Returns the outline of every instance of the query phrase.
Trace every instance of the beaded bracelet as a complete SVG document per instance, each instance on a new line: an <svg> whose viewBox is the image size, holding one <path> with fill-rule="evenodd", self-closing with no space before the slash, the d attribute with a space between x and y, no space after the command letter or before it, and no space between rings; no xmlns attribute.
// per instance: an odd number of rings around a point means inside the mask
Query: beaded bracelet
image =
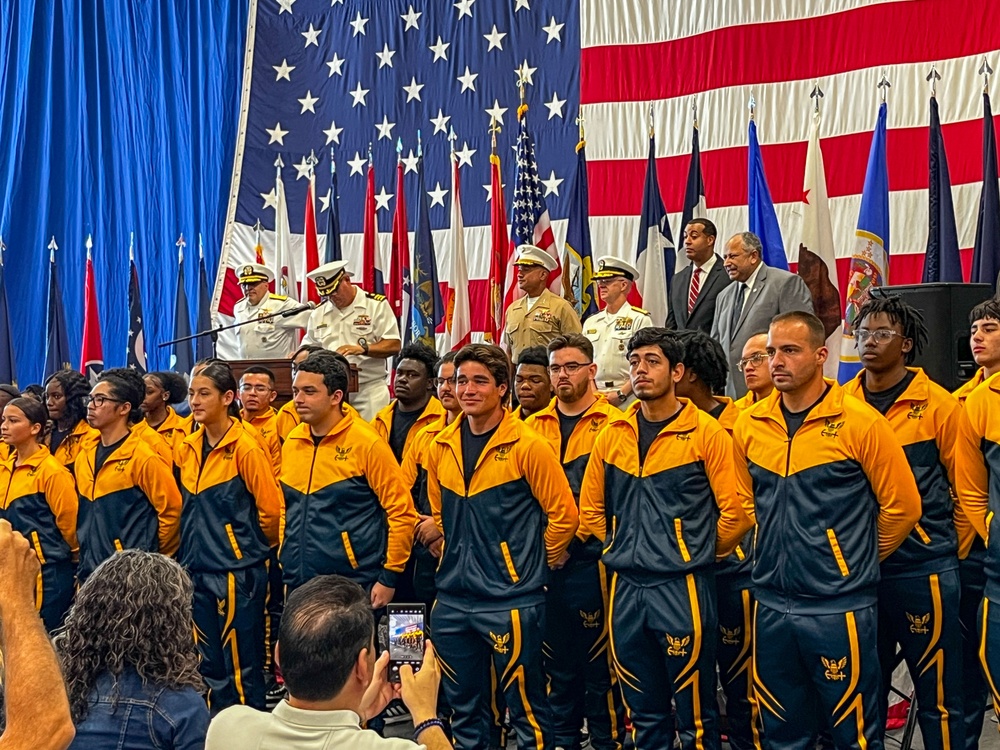
<svg viewBox="0 0 1000 750"><path fill-rule="evenodd" d="M421 733L432 726L436 726L440 728L444 731L444 722L438 718L431 718L420 723L414 728L413 737L415 741L419 742L419 737Z"/></svg>

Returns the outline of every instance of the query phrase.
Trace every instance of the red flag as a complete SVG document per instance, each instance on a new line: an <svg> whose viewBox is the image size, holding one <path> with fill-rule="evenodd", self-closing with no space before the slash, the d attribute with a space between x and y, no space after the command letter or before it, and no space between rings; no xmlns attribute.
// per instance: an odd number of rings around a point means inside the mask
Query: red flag
<svg viewBox="0 0 1000 750"><path fill-rule="evenodd" d="M403 311L409 307L408 301L404 308L404 270L409 268L410 249L408 239L408 226L407 211L404 190L404 166L400 158L397 162L397 179L395 213L393 221L392 238L392 256L389 286L386 290L386 296L397 319L402 321Z"/></svg>
<svg viewBox="0 0 1000 750"><path fill-rule="evenodd" d="M449 349L455 350L471 342L471 323L467 261L464 240L464 222L460 197L460 165L453 149L451 153L452 169L451 248L450 267L446 287L445 318Z"/></svg>
<svg viewBox="0 0 1000 750"><path fill-rule="evenodd" d="M306 252L305 256L306 264L305 270L302 276L303 281L307 281L308 292L307 300L319 304L320 298L314 282L307 279L307 274L319 267L318 241L315 214L315 177L313 173L310 177L307 189L307 196L305 208L305 246Z"/></svg>
<svg viewBox="0 0 1000 750"><path fill-rule="evenodd" d="M363 272L362 279L364 288L371 293L381 293L382 281L379 277L380 272L377 256L377 236L378 230L376 213L377 207L375 197L375 175L373 163L369 157L367 176L367 184L364 213L363 242Z"/></svg>
<svg viewBox="0 0 1000 750"><path fill-rule="evenodd" d="M504 303L503 294L506 271L511 257L511 242L508 234L499 156L495 153L490 156L491 168L491 245L490 268L490 310L485 337L487 341L496 344L500 343L504 320Z"/></svg>
<svg viewBox="0 0 1000 750"><path fill-rule="evenodd" d="M92 244L91 238L88 236L85 284L85 304L82 349L80 370L92 383L96 382L97 375L103 370L103 358L96 289L93 266L90 249Z"/></svg>

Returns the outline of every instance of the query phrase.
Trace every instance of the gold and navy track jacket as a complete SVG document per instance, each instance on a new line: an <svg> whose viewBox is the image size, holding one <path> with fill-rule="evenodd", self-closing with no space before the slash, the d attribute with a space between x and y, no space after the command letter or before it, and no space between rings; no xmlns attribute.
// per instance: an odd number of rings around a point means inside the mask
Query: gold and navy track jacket
<svg viewBox="0 0 1000 750"><path fill-rule="evenodd" d="M567 441L566 450L562 458L562 464L575 499L578 503L585 470L597 436L607 424L623 419L623 413L616 407L611 406L603 395L599 395L594 403L584 412ZM534 429L547 441L558 457L561 449L561 435L556 398L544 409L528 417L524 424ZM592 536L580 527L569 549L571 557L567 565L577 562L592 562L598 560L601 554L601 541Z"/></svg>
<svg viewBox="0 0 1000 750"><path fill-rule="evenodd" d="M401 468L403 473L404 485L411 488L411 494L418 514L428 516L432 514L427 493L427 462L430 448L434 440L447 425L447 413L443 414L419 431L410 442L404 453Z"/></svg>
<svg viewBox="0 0 1000 750"><path fill-rule="evenodd" d="M85 578L105 559L117 551L132 548L172 555L177 551L181 498L170 468L142 438L141 433L131 431L122 444L106 460L95 476L96 449L101 439L89 440L76 458L75 473L79 502L78 536L80 543L80 562L78 573L81 579Z"/></svg>
<svg viewBox="0 0 1000 750"><path fill-rule="evenodd" d="M283 504L270 461L260 444L241 420L230 418L231 427L202 463L205 429L201 428L182 442L175 457L183 501L181 517L181 538L178 561L190 569L202 572L219 572L250 567L268 559L269 547L278 544Z"/></svg>
<svg viewBox="0 0 1000 750"><path fill-rule="evenodd" d="M969 394L986 380L984 368L980 367L972 378L954 391L951 393L963 406Z"/></svg>
<svg viewBox="0 0 1000 750"><path fill-rule="evenodd" d="M920 495L902 449L888 421L871 406L847 394L835 381L827 380L829 390L789 440L777 390L740 416L734 432L737 484L741 498L754 504L757 525L752 580L757 600L775 610L804 613L841 613L875 604L880 561L898 549L921 516Z"/></svg>
<svg viewBox="0 0 1000 750"><path fill-rule="evenodd" d="M716 571L717 575L730 576L730 585L745 588L750 587L750 573L752 566L752 554L754 529L752 527L736 546L733 552L717 564ZM743 410L753 405L753 392L749 391L739 402L725 396L713 396L716 402L726 404L725 408L718 418L719 423L731 437L737 420ZM751 398L741 408L740 401ZM739 579L732 578L739 574Z"/></svg>
<svg viewBox="0 0 1000 750"><path fill-rule="evenodd" d="M59 445L51 454L64 466L71 467L81 450L90 440L99 439L99 432L88 425L85 419L81 419L63 439Z"/></svg>
<svg viewBox="0 0 1000 750"><path fill-rule="evenodd" d="M718 422L686 399L678 398L682 408L675 418L657 435L650 447L644 463L640 464L637 416L642 402L633 403L622 420L609 424L598 436L584 476L580 500L581 522L591 534L604 542L602 560L608 569L637 584L655 583L713 567L717 559L729 554L753 523L738 500L734 479L732 440Z"/></svg>
<svg viewBox="0 0 1000 750"><path fill-rule="evenodd" d="M757 403L757 395L752 391L748 391L745 395L740 398L733 401L733 404L741 411L748 409Z"/></svg>
<svg viewBox="0 0 1000 750"><path fill-rule="evenodd" d="M0 464L0 519L6 520L31 543L41 564L75 560L78 552L77 527L79 500L71 473L53 457L47 447L42 446L19 466L15 466L16 454Z"/></svg>
<svg viewBox="0 0 1000 750"><path fill-rule="evenodd" d="M412 441L421 430L438 420L446 413L438 398L432 396L421 414L411 427L404 441L404 448L402 454L404 456ZM391 432L395 406L397 402L395 399L381 409L370 423L377 433L388 443Z"/></svg>
<svg viewBox="0 0 1000 750"><path fill-rule="evenodd" d="M276 481L280 479L281 471L282 444L277 429L277 414L274 409L269 407L265 414L250 419L242 412L243 422L253 428L250 432L259 438L258 440L271 462Z"/></svg>
<svg viewBox="0 0 1000 750"><path fill-rule="evenodd" d="M969 521L986 543L987 550L984 568L986 575L986 596L993 602L1000 602L1000 527L995 532L993 527L1000 526L1000 518L996 517L1000 509L1000 418L1000 373L989 378L967 396L964 408L972 438L981 448L973 455L959 454L957 492L963 500L963 508Z"/></svg>
<svg viewBox="0 0 1000 750"><path fill-rule="evenodd" d="M283 443L294 428L301 423L301 419L295 409L293 401L288 401L276 412L276 429L280 440Z"/></svg>
<svg viewBox="0 0 1000 750"><path fill-rule="evenodd" d="M340 574L366 587L378 582L393 589L409 557L418 518L401 470L388 445L357 413L349 410L333 429L315 446L309 424L301 424L290 433L284 444L281 482L286 508L283 542L279 554L285 582L295 588L320 574Z"/></svg>
<svg viewBox="0 0 1000 750"><path fill-rule="evenodd" d="M444 547L436 578L439 600L454 606L481 611L495 611L542 604L549 566L557 563L570 544L578 528L578 513L570 487L557 457L545 440L511 413L506 411L478 461L468 487L465 482L460 429L464 415L443 430L434 440L429 451L427 491L434 519L444 536Z"/></svg>
<svg viewBox="0 0 1000 750"><path fill-rule="evenodd" d="M130 426L130 431L136 433L140 438L144 442L151 447L158 456L169 466L172 464L173 450L173 446L168 442L167 438L149 426L148 423L143 420Z"/></svg>
<svg viewBox="0 0 1000 750"><path fill-rule="evenodd" d="M922 503L922 516L912 531L896 551L881 563L882 578L914 577L957 569L959 540L956 528L961 528L963 537L970 539L975 533L961 511L961 498L953 499L952 489L955 484L957 456L960 452L977 452L977 445L960 423L967 419L958 400L942 387L930 380L922 368L907 368L916 376L885 415L904 451L920 492ZM864 370L844 386L845 393L863 400Z"/></svg>
<svg viewBox="0 0 1000 750"><path fill-rule="evenodd" d="M181 416L171 407L166 406L167 415L163 422L155 428L156 432L163 436L171 448L172 452L176 450L179 445L190 433L191 423Z"/></svg>

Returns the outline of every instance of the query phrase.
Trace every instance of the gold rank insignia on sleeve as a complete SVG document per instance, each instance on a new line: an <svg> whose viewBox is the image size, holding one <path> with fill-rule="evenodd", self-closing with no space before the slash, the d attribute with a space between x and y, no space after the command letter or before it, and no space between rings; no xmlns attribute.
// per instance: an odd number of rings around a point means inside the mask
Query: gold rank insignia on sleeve
<svg viewBox="0 0 1000 750"><path fill-rule="evenodd" d="M378 301L382 301L386 299L385 295L373 293L366 292L366 296L371 299Z"/></svg>
<svg viewBox="0 0 1000 750"><path fill-rule="evenodd" d="M648 317L649 313L647 310L638 307L632 306L632 310L640 314L647 315Z"/></svg>

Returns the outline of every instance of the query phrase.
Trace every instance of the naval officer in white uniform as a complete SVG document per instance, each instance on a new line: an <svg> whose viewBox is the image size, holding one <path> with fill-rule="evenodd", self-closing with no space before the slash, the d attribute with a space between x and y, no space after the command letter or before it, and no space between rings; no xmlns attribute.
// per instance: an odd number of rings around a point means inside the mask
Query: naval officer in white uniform
<svg viewBox="0 0 1000 750"><path fill-rule="evenodd" d="M323 302L309 314L303 345L312 344L340 353L358 368L358 392L350 394L350 404L357 409L364 420L370 422L381 408L389 404L390 396L387 381L387 361L401 350L401 339L397 321L385 296L366 292L351 283L346 261L335 261L323 265L308 274L308 278L314 282Z"/></svg>
<svg viewBox="0 0 1000 750"><path fill-rule="evenodd" d="M238 357L245 360L262 359L287 359L295 351L297 344L296 330L302 327L302 321L296 317L283 317L279 314L290 311L302 306L288 297L270 292L269 285L275 278L274 273L264 265L248 264L239 268L238 279L244 298L234 305L234 317L237 322L258 320L258 323L249 323L234 329L238 348Z"/></svg>
<svg viewBox="0 0 1000 750"><path fill-rule="evenodd" d="M654 325L647 311L629 304L627 298L633 284L639 278L639 273L633 265L619 258L609 256L598 260L598 270L593 275L599 297L605 305L602 310L586 319L583 324L583 333L594 345L594 362L597 366L596 384L599 391L605 394L611 404L623 410L633 400L627 355L627 343L635 331Z"/></svg>

